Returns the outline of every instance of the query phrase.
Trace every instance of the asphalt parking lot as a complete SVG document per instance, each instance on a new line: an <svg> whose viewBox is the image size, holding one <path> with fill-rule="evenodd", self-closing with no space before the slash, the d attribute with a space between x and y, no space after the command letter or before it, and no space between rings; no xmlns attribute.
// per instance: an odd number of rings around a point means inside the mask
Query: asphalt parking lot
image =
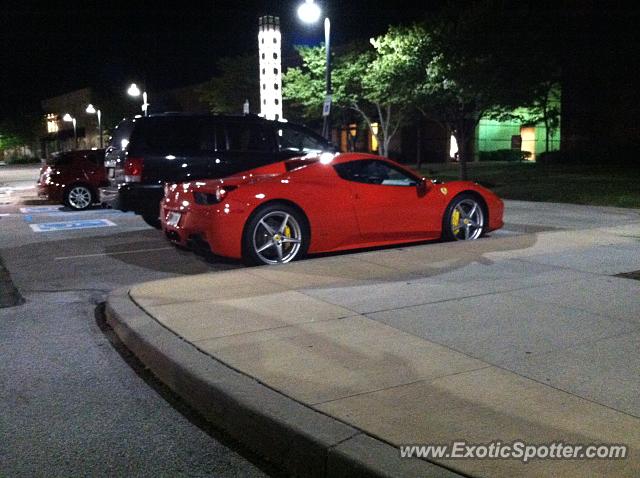
<svg viewBox="0 0 640 478"><path fill-rule="evenodd" d="M103 321L100 305L113 288L146 280L226 269L240 265L209 262L174 248L137 216L96 208L79 214L36 200L33 187L37 171L33 168L20 168L10 172L0 169L0 252L15 284L26 301L23 305L0 309L0 356L4 357L0 377L0 403L3 411L0 420L0 476L75 476L79 473L98 476L276 476L280 473L211 428L159 383L119 344Z"/></svg>
<svg viewBox="0 0 640 478"><path fill-rule="evenodd" d="M195 476L253 476L278 475L280 471L259 459L226 437L211 429L193 412L158 383L119 344L101 318L101 305L112 290L141 282L239 268L239 262L203 258L171 246L162 235L134 215L98 208L79 213L36 200L33 186L37 169L21 168L10 172L0 169L0 254L25 304L0 310L0 353L5 360L0 373L0 402L3 408L0 431L4 435L0 447L1 474L12 476L34 476L46 469L58 476L77 474L78 470L94 470L98 475ZM506 228L492 235L503 236L558 230L575 230L621 225L640 220L640 215L613 209L511 201L507 203Z"/></svg>

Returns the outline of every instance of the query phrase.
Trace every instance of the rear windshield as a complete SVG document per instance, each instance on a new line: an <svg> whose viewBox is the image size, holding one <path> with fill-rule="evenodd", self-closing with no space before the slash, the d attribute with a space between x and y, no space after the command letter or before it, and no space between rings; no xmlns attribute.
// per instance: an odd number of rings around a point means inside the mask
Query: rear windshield
<svg viewBox="0 0 640 478"><path fill-rule="evenodd" d="M72 157L67 154L55 154L46 159L46 164L52 166L61 166L70 164L72 161Z"/></svg>
<svg viewBox="0 0 640 478"><path fill-rule="evenodd" d="M127 146L130 140L131 133L133 129L134 124L133 120L124 120L116 127L110 140L109 145L117 149L126 149Z"/></svg>

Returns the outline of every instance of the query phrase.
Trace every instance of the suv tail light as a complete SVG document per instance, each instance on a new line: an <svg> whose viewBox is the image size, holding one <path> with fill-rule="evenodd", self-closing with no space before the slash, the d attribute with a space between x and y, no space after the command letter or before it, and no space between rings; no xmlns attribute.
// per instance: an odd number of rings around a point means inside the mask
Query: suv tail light
<svg viewBox="0 0 640 478"><path fill-rule="evenodd" d="M124 168L125 182L141 182L142 172L143 172L144 164L143 158L136 158L132 157L125 160Z"/></svg>

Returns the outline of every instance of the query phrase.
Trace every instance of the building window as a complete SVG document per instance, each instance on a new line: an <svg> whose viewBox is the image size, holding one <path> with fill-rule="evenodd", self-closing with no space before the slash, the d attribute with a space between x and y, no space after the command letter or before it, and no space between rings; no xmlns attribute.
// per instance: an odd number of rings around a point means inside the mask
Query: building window
<svg viewBox="0 0 640 478"><path fill-rule="evenodd" d="M57 115L53 114L47 114L46 116L47 128L47 132L50 133L57 133L59 130L59 119Z"/></svg>

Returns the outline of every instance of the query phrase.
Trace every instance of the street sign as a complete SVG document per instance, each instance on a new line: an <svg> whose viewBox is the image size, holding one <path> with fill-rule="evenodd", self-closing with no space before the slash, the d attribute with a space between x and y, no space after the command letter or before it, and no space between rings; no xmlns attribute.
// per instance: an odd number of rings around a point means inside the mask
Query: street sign
<svg viewBox="0 0 640 478"><path fill-rule="evenodd" d="M323 107L323 117L326 117L330 115L331 106L332 102L332 97L331 95L327 95L324 102Z"/></svg>
<svg viewBox="0 0 640 478"><path fill-rule="evenodd" d="M97 219L95 220L88 220L72 221L48 223L32 224L30 226L34 232L45 232L64 231L82 229L115 226L117 224L105 219Z"/></svg>

